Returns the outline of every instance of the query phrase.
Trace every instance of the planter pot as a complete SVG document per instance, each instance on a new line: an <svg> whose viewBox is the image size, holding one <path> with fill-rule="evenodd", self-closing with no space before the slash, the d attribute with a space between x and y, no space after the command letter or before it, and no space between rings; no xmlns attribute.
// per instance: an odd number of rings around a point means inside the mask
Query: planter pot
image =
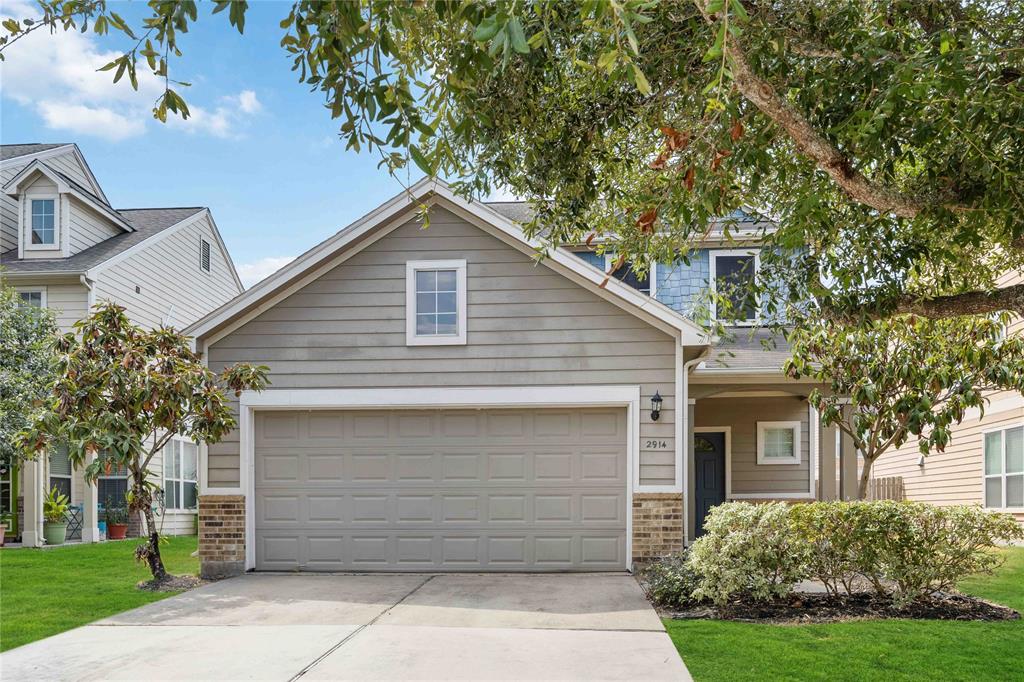
<svg viewBox="0 0 1024 682"><path fill-rule="evenodd" d="M125 539L127 534L128 526L127 524L117 524L107 523L107 540L116 540Z"/></svg>
<svg viewBox="0 0 1024 682"><path fill-rule="evenodd" d="M67 523L63 523L44 522L44 537L47 545L59 545L65 542L67 527Z"/></svg>

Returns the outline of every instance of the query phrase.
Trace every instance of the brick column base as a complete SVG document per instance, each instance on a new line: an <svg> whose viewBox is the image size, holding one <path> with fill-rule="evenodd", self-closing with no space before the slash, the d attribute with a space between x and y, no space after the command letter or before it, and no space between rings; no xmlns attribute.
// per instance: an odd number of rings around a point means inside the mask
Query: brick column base
<svg viewBox="0 0 1024 682"><path fill-rule="evenodd" d="M198 539L201 577L205 579L215 579L233 576L243 573L245 569L245 504L243 495L201 495L199 499L199 535Z"/></svg>
<svg viewBox="0 0 1024 682"><path fill-rule="evenodd" d="M679 493L634 493L632 500L633 539L632 537L633 562L644 562L680 551L683 547L683 495Z"/></svg>

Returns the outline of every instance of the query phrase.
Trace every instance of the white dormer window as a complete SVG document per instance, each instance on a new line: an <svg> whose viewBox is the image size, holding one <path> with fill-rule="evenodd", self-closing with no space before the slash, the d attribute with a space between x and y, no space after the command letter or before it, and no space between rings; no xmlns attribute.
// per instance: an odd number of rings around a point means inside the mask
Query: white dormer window
<svg viewBox="0 0 1024 682"><path fill-rule="evenodd" d="M467 341L466 326L467 311L466 260L449 260L445 261L407 261L406 319L407 345L465 345Z"/></svg>
<svg viewBox="0 0 1024 682"><path fill-rule="evenodd" d="M57 234L55 216L55 199L31 199L31 244L38 246L55 246Z"/></svg>

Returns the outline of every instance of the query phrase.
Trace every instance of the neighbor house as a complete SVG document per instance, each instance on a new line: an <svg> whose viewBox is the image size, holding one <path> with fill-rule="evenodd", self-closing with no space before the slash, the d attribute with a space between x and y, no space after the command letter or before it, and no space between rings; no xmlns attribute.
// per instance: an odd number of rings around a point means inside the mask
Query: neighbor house
<svg viewBox="0 0 1024 682"><path fill-rule="evenodd" d="M208 208L198 207L114 209L76 144L0 144L0 184L2 188L0 243L0 279L17 290L25 304L53 309L61 331L69 331L98 301L113 301L125 307L131 320L146 327L167 326L183 328L238 295L243 288ZM81 524L81 538L87 541L96 539L97 509L107 498L122 499L128 484L124 472L112 471L93 486L86 485L81 472L72 470L65 451L58 449L42 460L6 469L0 482L0 513L14 536L20 534L25 544L41 545L41 490L55 487L68 495L81 514L72 527ZM174 439L152 465L154 481L165 490L166 513L160 522L165 533L195 533L197 445Z"/></svg>
<svg viewBox="0 0 1024 682"><path fill-rule="evenodd" d="M899 479L905 497L939 505L976 504L988 509L1010 513L1024 524L1024 395L1011 391L1000 391L987 394L987 403L983 413L975 408L968 410L963 422L951 428L951 440L943 452L931 452L926 456L921 454L915 438L897 450L884 453L874 464L873 477ZM1003 287L1020 284L1024 279L1020 272L1004 275L996 285ZM1024 333L1024 320L1015 319L1006 330L1006 334L1017 335Z"/></svg>
<svg viewBox="0 0 1024 682"><path fill-rule="evenodd" d="M683 262L654 265L646 278L625 268L605 283L605 257L582 248L555 248L542 260L520 226L526 208L522 204L466 202L441 182L424 180L368 214L188 329L214 371L241 360L269 365L271 386L262 393L244 392L236 403L240 427L222 442L200 448L200 554L204 575L229 574L244 570L505 571L625 570L636 562L676 550L700 534L708 508L724 500L805 500L836 497L836 431L822 428L806 398L813 385L786 379L782 371L786 348L766 349L747 333L760 320L760 305L748 308L728 344L710 337L691 318L704 290L757 268L760 239L771 226L742 216L731 239L716 229ZM847 438L842 440L840 489L849 497L856 492L856 461ZM422 203L430 208L430 225L425 230L418 212Z"/></svg>

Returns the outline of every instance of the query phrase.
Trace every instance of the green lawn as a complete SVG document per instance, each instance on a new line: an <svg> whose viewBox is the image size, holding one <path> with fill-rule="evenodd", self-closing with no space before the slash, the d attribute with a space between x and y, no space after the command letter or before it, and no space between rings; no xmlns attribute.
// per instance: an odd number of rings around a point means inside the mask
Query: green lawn
<svg viewBox="0 0 1024 682"><path fill-rule="evenodd" d="M998 680L1021 679L1024 647L1024 620L991 623L901 620L869 621L801 626L785 626L713 621L665 621L666 627L696 682L723 680L935 680ZM1024 548L1006 549L1007 561L996 575L969 579L961 585L962 591L1024 611Z"/></svg>
<svg viewBox="0 0 1024 682"><path fill-rule="evenodd" d="M0 549L0 652L139 606L168 597L173 593L155 593L138 590L134 585L149 577L148 568L133 561L133 551L140 541L130 540L87 545L71 545L44 550L30 549ZM197 549L197 538L193 536L171 537L161 548L167 570L173 574L198 574L198 559L189 555Z"/></svg>

